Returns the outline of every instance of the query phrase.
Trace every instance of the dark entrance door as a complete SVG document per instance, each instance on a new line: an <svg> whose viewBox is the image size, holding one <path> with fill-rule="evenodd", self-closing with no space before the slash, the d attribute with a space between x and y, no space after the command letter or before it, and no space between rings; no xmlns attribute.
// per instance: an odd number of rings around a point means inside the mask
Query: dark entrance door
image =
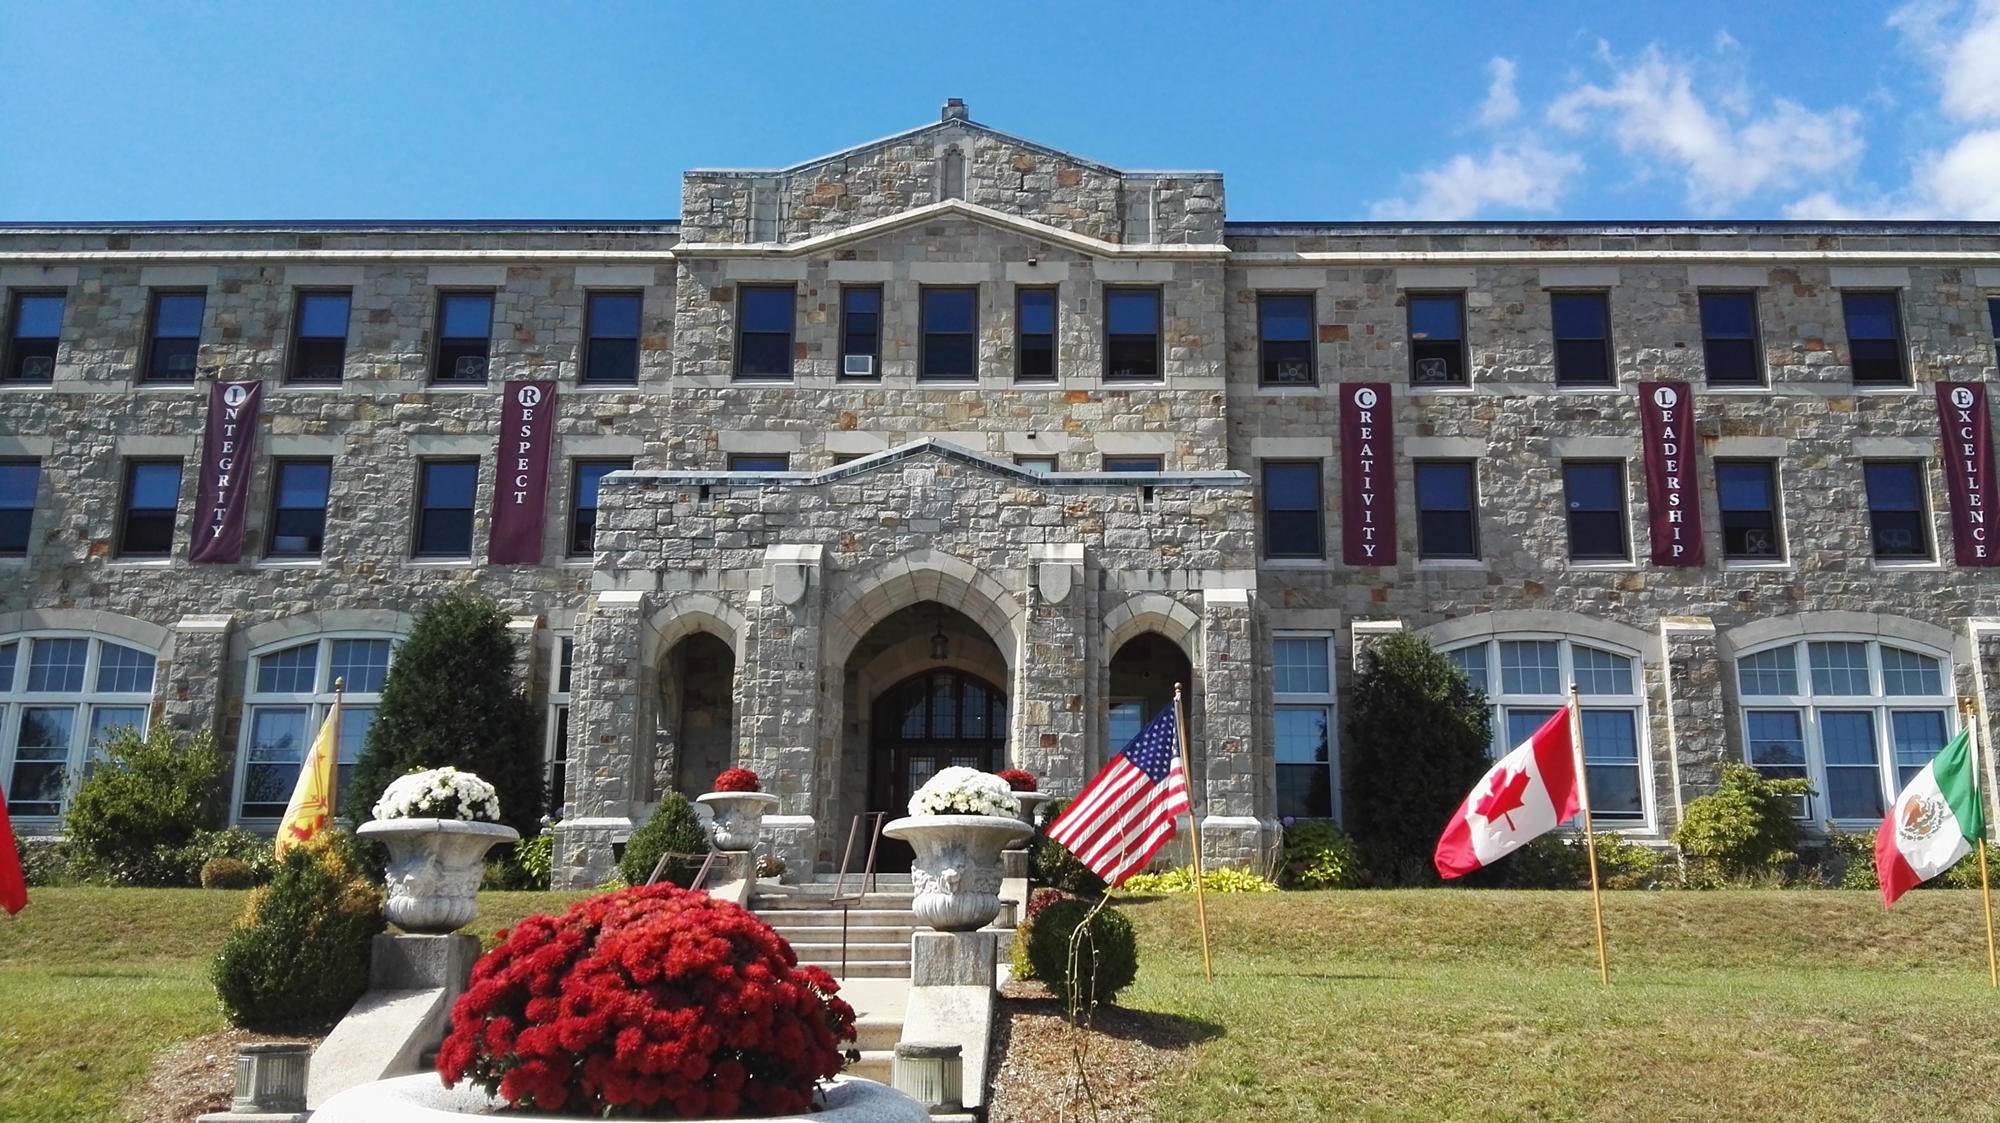
<svg viewBox="0 0 2000 1123"><path fill-rule="evenodd" d="M937 771L959 765L992 772L1002 768L1007 722L1005 694L984 680L959 671L939 670L913 676L882 694L875 704L872 725L869 809L887 812L890 819L906 816L910 796ZM878 852L877 870L897 872L908 870L913 854L907 844L885 837Z"/></svg>

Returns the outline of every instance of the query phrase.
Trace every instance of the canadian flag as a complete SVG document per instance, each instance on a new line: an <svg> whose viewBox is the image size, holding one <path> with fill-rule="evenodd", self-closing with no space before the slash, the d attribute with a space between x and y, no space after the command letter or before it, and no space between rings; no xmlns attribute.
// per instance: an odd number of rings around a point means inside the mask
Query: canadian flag
<svg viewBox="0 0 2000 1123"><path fill-rule="evenodd" d="M1462 876L1493 862L1577 815L1581 806L1570 710L1566 706L1519 746L1498 761L1462 803L1446 827L1435 851L1435 866L1446 879Z"/></svg>

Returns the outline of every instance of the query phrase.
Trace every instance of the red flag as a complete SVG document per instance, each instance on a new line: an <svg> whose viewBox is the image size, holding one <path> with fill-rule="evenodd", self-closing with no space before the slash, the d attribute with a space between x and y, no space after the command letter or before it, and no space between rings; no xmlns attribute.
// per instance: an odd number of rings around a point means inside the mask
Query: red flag
<svg viewBox="0 0 2000 1123"><path fill-rule="evenodd" d="M0 907L11 915L20 912L28 903L24 873L13 839L11 824L6 811L6 799L4 790L0 790Z"/></svg>
<svg viewBox="0 0 2000 1123"><path fill-rule="evenodd" d="M1114 888L1141 869L1176 831L1175 818L1191 813L1179 749L1175 709L1167 708L1109 763L1048 828L1048 837L1070 850L1079 860Z"/></svg>
<svg viewBox="0 0 2000 1123"><path fill-rule="evenodd" d="M1567 705L1526 741L1498 761L1456 810L1437 846L1435 864L1443 878L1455 878L1485 866L1577 815L1581 806Z"/></svg>

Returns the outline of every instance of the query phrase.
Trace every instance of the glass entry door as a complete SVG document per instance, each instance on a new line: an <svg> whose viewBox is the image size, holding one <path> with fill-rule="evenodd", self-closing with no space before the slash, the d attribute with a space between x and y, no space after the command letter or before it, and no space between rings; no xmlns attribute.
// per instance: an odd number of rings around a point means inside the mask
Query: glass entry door
<svg viewBox="0 0 2000 1123"><path fill-rule="evenodd" d="M992 772L1003 767L1007 722L1005 694L983 680L960 671L942 670L915 675L883 694L876 703L872 727L869 810L886 811L890 820L907 815L910 796L939 770L957 765ZM906 844L885 837L878 852L877 870L899 873L908 869L912 852Z"/></svg>

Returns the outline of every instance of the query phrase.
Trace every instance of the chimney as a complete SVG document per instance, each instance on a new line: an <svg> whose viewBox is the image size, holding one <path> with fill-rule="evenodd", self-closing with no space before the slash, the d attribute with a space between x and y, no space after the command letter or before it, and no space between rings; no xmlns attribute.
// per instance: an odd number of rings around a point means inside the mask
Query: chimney
<svg viewBox="0 0 2000 1123"><path fill-rule="evenodd" d="M946 121L955 120L967 120L969 112L963 99L954 97L948 99L943 107L941 119Z"/></svg>

